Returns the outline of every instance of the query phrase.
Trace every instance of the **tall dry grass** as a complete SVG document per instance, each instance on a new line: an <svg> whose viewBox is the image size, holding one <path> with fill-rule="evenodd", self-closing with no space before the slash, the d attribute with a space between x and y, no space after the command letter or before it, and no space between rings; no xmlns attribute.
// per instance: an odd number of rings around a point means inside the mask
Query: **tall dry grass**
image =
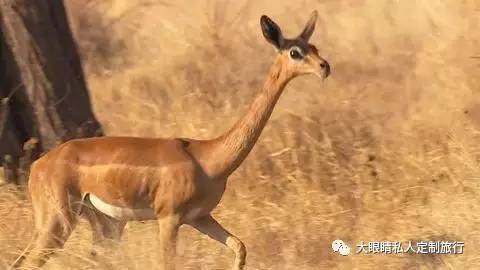
<svg viewBox="0 0 480 270"><path fill-rule="evenodd" d="M214 213L221 223L244 241L248 248L248 269L368 269L381 265L388 269L476 269L480 267L480 196L480 132L480 60L471 57L480 54L480 6L477 1L351 1L347 0L301 1L137 1L116 0L96 1L72 0L67 2L72 26L80 49L95 110L108 135L211 137L225 131L246 109L276 54L262 38L258 20L261 14L267 14L279 23L288 37L296 35L314 8L321 14L312 41L333 67L333 75L325 83L314 77L300 77L289 85L264 133L248 159L230 179L224 199ZM130 223L121 246L113 251L105 250L95 259L89 256L91 236L87 224L82 222L60 254L48 264L48 269L153 269L156 265L156 222ZM0 233L0 268L4 268L27 243L31 234L31 212L28 200L22 192L3 186L0 191L1 228ZM339 237L353 247L361 241L411 241L432 240L465 241L464 255L375 255L355 254L345 257L332 253L329 243ZM233 258L229 250L189 228L182 228L179 242L179 269L228 269Z"/></svg>

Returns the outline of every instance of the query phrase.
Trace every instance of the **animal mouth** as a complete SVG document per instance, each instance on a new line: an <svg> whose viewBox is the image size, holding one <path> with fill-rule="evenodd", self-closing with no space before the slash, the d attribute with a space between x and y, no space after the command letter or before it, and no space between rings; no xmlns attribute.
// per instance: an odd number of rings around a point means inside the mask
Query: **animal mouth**
<svg viewBox="0 0 480 270"><path fill-rule="evenodd" d="M326 79L331 73L331 68L329 64L327 62L326 65L324 69L324 79Z"/></svg>

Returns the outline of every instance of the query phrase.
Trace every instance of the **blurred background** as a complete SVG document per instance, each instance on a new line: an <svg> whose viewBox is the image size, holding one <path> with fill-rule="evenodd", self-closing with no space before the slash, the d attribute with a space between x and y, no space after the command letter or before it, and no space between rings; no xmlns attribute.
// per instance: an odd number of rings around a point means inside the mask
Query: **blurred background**
<svg viewBox="0 0 480 270"><path fill-rule="evenodd" d="M259 24L260 15L266 14L276 22L288 38L299 34L314 8L319 12L319 19L311 41L332 67L332 76L324 81L314 76L300 77L291 82L278 103L271 119L251 154L230 179L224 198L213 214L226 227L247 244L247 269L368 269L380 265L388 269L480 269L480 166L480 4L476 1L381 0L377 1L350 0L254 1L186 1L66 0L69 21L79 50L94 111L106 135L209 138L223 133L243 114L263 81L275 56L275 51L263 38ZM155 238L157 227L155 222L129 222L120 248L100 252L96 259L90 256L91 234L87 223L82 221L62 251L46 265L45 269L152 269L156 267L157 245ZM0 188L0 268L6 267L27 244L32 232L31 206L27 197L6 184ZM344 257L332 252L331 241L342 238L354 251L361 241L465 241L464 255L378 255L354 254ZM178 269L229 269L234 255L225 247L187 227L181 228L178 249Z"/></svg>

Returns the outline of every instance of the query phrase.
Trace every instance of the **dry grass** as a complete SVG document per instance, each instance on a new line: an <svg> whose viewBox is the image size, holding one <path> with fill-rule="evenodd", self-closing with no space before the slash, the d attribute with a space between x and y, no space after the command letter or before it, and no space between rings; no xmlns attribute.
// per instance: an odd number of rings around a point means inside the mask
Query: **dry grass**
<svg viewBox="0 0 480 270"><path fill-rule="evenodd" d="M234 1L134 1L96 1L70 0L69 7L72 23L80 47L96 113L109 135L212 137L227 129L246 108L274 58L274 52L262 38L258 21L261 14L272 15L290 36L297 34L313 8L320 12L320 20L312 40L333 66L333 76L324 83L313 77L301 77L290 84L258 144L242 166L231 178L224 199L213 215L247 244L249 269L370 269L377 265L389 269L480 269L480 211L480 75L480 60L471 56L480 55L480 5L475 1L351 1L347 0L303 1ZM88 256L91 236L87 224L82 222L59 256L48 263L47 269L153 269L156 265L155 222L129 224L121 247L113 252L105 251L96 260ZM0 268L4 268L29 241L32 220L30 206L23 193L4 186L0 190ZM438 240L465 241L464 255L371 255L359 254L343 257L331 253L330 242L339 237L352 246L362 241L403 241ZM227 269L233 258L229 250L188 228L182 228L179 249L179 269Z"/></svg>

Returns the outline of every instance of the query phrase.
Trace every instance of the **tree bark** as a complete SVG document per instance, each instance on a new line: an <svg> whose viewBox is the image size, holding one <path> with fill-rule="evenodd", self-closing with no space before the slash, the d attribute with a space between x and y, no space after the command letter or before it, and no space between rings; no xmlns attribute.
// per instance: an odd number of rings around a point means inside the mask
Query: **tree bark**
<svg viewBox="0 0 480 270"><path fill-rule="evenodd" d="M16 164L24 153L23 144L32 138L37 138L39 150L44 151L48 150L60 143L73 138L99 136L103 135L102 129L91 108L90 100L79 57L70 29L63 1L59 0L0 0L0 143L0 158L10 154ZM23 160L26 165L32 162Z"/></svg>

